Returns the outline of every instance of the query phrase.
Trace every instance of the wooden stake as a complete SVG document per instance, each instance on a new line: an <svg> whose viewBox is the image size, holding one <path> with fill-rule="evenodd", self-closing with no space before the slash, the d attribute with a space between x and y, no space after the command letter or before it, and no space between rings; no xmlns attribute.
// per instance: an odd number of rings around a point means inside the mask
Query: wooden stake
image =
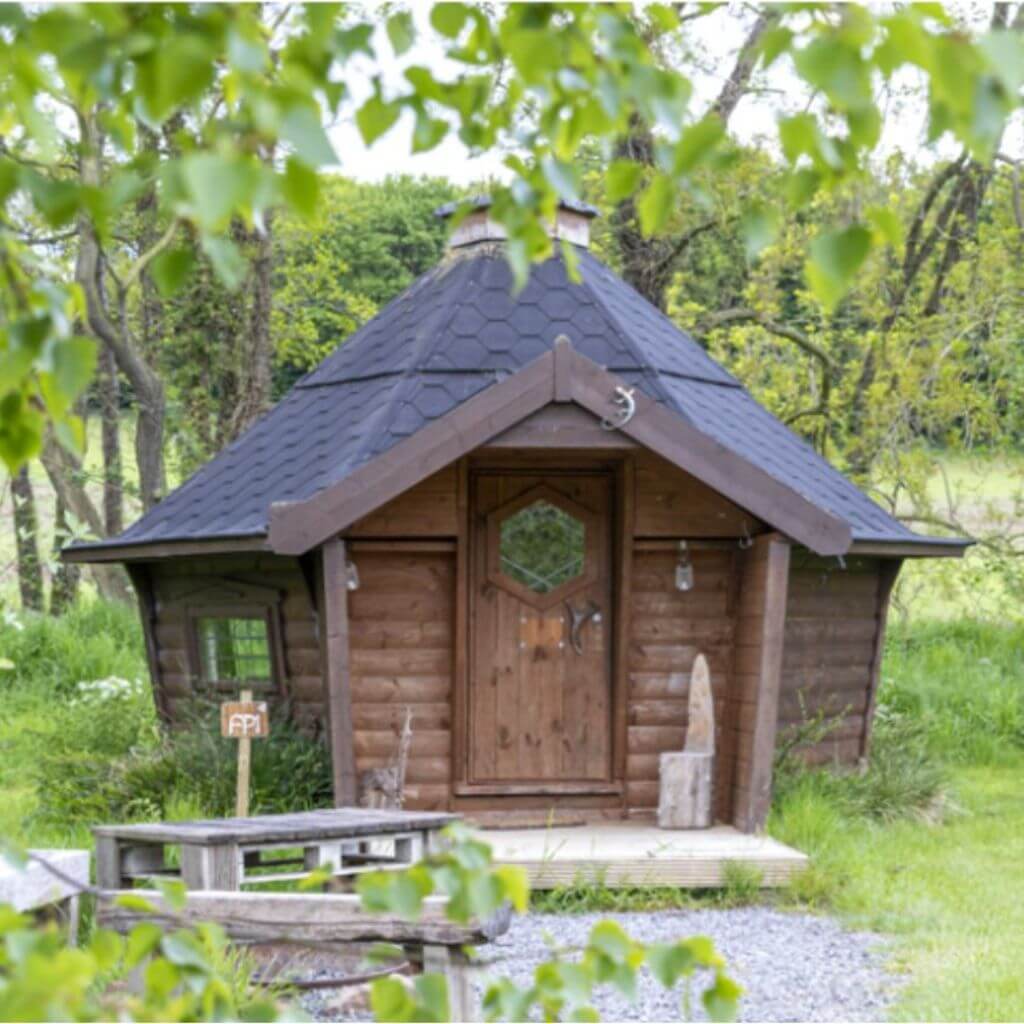
<svg viewBox="0 0 1024 1024"><path fill-rule="evenodd" d="M251 737L243 734L238 741L238 761L236 807L236 817L249 817L251 761ZM240 701L244 703L252 701L254 693L250 690L243 690L240 694Z"/></svg>

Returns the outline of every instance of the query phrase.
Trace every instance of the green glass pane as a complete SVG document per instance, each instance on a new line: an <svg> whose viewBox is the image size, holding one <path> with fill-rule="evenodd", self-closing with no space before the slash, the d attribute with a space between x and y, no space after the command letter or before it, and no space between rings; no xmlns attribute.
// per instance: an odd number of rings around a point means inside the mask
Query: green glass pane
<svg viewBox="0 0 1024 1024"><path fill-rule="evenodd" d="M261 618L203 617L197 623L199 649L203 680L206 684L237 683L255 687L271 685L272 681L270 650L267 622Z"/></svg>
<svg viewBox="0 0 1024 1024"><path fill-rule="evenodd" d="M499 549L502 573L539 594L547 593L582 573L585 553L585 524L550 502L538 500L508 517L501 524Z"/></svg>

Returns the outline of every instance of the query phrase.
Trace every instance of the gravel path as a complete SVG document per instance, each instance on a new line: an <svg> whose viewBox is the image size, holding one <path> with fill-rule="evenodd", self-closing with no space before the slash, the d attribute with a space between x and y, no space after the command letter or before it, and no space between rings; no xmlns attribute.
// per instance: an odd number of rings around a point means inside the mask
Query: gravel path
<svg viewBox="0 0 1024 1024"><path fill-rule="evenodd" d="M619 922L632 937L645 942L664 942L699 934L711 936L733 975L745 988L740 1010L741 1021L882 1021L898 987L899 979L884 969L885 950L881 936L848 931L833 919L758 907L622 914L534 915L514 919L511 929L494 944L478 948L485 965L526 985L550 945L581 946L595 922L610 917ZM663 1021L682 1020L680 990L669 994L645 971L633 1004L614 991L603 989L595 1001L603 1021ZM304 997L305 1009L318 1019L367 1019L364 1012L340 1006L326 993ZM693 1011L697 1020L705 1019L699 1001L699 984L694 984Z"/></svg>

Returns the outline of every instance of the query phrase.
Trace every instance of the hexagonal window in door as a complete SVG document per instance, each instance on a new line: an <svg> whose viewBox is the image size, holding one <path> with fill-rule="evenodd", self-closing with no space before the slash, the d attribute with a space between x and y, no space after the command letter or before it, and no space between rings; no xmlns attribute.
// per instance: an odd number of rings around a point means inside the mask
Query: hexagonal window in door
<svg viewBox="0 0 1024 1024"><path fill-rule="evenodd" d="M491 514L489 518L490 578L496 583L532 604L542 608L555 604L567 594L593 579L593 566L588 564L588 530L593 530L593 517L591 513L547 486L533 489Z"/></svg>

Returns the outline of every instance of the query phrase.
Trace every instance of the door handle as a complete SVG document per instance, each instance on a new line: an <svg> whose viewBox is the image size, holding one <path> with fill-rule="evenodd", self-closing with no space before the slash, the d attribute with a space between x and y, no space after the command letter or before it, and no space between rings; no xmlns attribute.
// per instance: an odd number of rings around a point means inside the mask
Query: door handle
<svg viewBox="0 0 1024 1024"><path fill-rule="evenodd" d="M589 599L583 609L577 609L570 601L566 601L566 605L570 618L570 643L576 654L582 655L583 651L581 631L584 625L592 619L595 623L601 623L601 616L600 607Z"/></svg>

